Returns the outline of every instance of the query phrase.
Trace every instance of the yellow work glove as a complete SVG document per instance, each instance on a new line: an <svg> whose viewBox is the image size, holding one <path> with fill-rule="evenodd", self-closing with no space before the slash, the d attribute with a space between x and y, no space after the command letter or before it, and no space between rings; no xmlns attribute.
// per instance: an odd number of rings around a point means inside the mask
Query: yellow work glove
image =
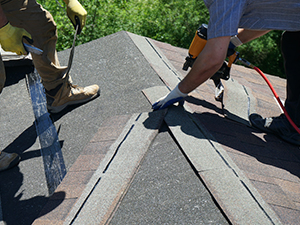
<svg viewBox="0 0 300 225"><path fill-rule="evenodd" d="M7 51L14 52L19 55L26 55L28 54L23 45L23 37L31 39L31 35L24 29L15 27L9 23L4 26L5 27L0 28L0 43L3 49L3 50Z"/></svg>
<svg viewBox="0 0 300 225"><path fill-rule="evenodd" d="M76 28L77 23L79 25L78 32L76 33L80 34L81 31L85 25L87 13L86 11L80 3L76 0L64 0L67 5L67 14L68 16L75 28Z"/></svg>

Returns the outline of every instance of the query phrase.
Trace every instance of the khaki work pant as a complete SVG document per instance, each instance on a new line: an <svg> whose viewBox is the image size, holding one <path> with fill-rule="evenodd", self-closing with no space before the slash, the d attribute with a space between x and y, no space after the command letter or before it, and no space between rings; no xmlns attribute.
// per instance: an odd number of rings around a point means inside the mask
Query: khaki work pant
<svg viewBox="0 0 300 225"><path fill-rule="evenodd" d="M45 90L52 90L64 81L66 71L66 67L61 67L58 60L56 50L57 34L56 25L51 14L34 0L0 0L2 8L8 20L12 26L23 28L32 35L34 41L33 45L43 50L43 54L39 56L32 53L33 63L42 80ZM0 93L1 93L5 80L5 69L1 57L0 58ZM68 81L72 81L70 77Z"/></svg>

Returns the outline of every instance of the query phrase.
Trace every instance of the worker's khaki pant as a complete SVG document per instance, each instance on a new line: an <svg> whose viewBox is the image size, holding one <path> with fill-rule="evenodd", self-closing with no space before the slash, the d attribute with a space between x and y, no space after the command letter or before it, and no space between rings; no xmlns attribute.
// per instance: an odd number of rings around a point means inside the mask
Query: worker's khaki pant
<svg viewBox="0 0 300 225"><path fill-rule="evenodd" d="M50 13L44 9L34 0L0 0L1 5L9 22L14 26L23 28L31 34L34 41L34 46L35 46L43 50L43 54L40 56L32 54L33 62L36 69L42 79L42 83L47 91L53 89L63 82L66 71L66 67L60 67L57 55L56 48L57 36L56 25ZM1 58L0 67L0 93L1 93L5 80L5 69Z"/></svg>

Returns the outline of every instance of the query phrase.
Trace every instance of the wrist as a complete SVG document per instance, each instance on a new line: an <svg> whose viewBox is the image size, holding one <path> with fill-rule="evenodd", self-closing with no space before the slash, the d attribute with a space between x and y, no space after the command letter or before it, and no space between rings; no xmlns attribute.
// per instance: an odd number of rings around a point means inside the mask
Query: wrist
<svg viewBox="0 0 300 225"><path fill-rule="evenodd" d="M178 88L179 83L174 89L174 91L176 94L177 95L181 97L185 97L189 94L186 94L180 91L179 86Z"/></svg>
<svg viewBox="0 0 300 225"><path fill-rule="evenodd" d="M188 95L183 93L179 90L178 86L178 84L167 96L165 99L167 101L171 101L169 100L174 99L183 98L187 96Z"/></svg>

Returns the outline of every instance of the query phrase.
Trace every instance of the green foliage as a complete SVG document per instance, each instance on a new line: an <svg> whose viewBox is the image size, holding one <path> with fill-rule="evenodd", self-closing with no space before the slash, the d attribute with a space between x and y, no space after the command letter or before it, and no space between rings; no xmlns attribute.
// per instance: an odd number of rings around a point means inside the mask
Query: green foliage
<svg viewBox="0 0 300 225"><path fill-rule="evenodd" d="M243 45L237 48L241 56L252 63L258 67L263 71L267 73L280 76L285 77L284 73L283 60L280 48L280 42L282 31L272 31L261 37Z"/></svg>
<svg viewBox="0 0 300 225"><path fill-rule="evenodd" d="M86 25L76 42L77 45L124 30L140 35L148 37L180 47L188 48L198 27L203 23L208 23L209 15L203 1L195 0L188 0L184 1L180 0L88 0L84 1L80 0L81 3L88 13ZM283 69L281 55L279 48L280 32L271 32L263 37L241 46L237 49L243 57L257 66L267 73L283 76ZM71 47L73 38L74 28L66 15L64 3L60 0L58 1L63 7L62 9L57 2L53 0L38 0L53 16L57 24L59 38L58 39L57 50L60 51Z"/></svg>
<svg viewBox="0 0 300 225"><path fill-rule="evenodd" d="M203 3L196 0L183 1L177 0L91 0L87 1L80 1L88 13L86 25L82 33L78 38L77 44L81 44L119 31L124 30L140 35L146 36L158 40L178 46L188 48L193 36L201 21L207 23L208 13ZM64 10L59 7L57 2L48 0L38 0L38 2L44 6L44 8L51 12L57 24L59 37L57 49L62 50L71 46L72 42L72 27L66 15Z"/></svg>

